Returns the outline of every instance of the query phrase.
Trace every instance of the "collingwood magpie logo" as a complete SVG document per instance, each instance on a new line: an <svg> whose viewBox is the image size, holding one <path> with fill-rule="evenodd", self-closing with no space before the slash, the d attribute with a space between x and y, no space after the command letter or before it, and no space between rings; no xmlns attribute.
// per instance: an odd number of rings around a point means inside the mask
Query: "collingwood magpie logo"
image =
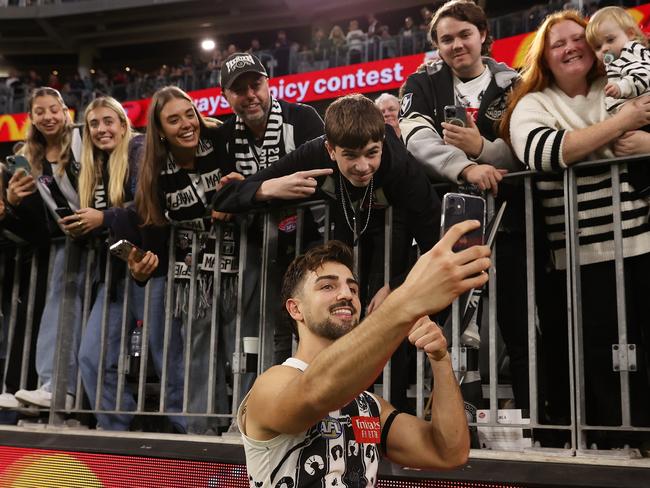
<svg viewBox="0 0 650 488"><path fill-rule="evenodd" d="M500 120L505 112L506 108L506 99L505 94L493 100L487 108L485 113L486 117L491 120L496 121Z"/></svg>
<svg viewBox="0 0 650 488"><path fill-rule="evenodd" d="M248 65L255 65L253 58L250 54L243 55L237 56L231 60L229 60L226 64L229 73L233 72L235 69L239 69L243 68Z"/></svg>
<svg viewBox="0 0 650 488"><path fill-rule="evenodd" d="M408 93L403 96L400 107L401 115L405 115L408 111L410 109L412 100L412 93Z"/></svg>

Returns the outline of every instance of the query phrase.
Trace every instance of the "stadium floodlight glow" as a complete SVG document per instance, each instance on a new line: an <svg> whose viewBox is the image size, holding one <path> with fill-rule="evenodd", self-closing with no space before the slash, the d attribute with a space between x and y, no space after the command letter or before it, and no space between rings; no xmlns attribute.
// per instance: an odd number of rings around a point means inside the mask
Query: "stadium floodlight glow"
<svg viewBox="0 0 650 488"><path fill-rule="evenodd" d="M211 51L215 49L216 45L214 40L210 39L206 39L201 42L201 48L205 51Z"/></svg>

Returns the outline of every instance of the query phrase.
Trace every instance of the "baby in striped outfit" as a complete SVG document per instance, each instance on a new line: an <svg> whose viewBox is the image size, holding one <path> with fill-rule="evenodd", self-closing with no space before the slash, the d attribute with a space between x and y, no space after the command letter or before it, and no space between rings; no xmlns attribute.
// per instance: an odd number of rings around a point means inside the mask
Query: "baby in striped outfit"
<svg viewBox="0 0 650 488"><path fill-rule="evenodd" d="M586 31L586 40L594 50L599 60L605 65L608 79L608 83L605 88L607 110L613 113L617 111L625 101L650 92L650 51L647 39L632 16L625 10L619 7L606 7L599 10L590 18Z"/></svg>

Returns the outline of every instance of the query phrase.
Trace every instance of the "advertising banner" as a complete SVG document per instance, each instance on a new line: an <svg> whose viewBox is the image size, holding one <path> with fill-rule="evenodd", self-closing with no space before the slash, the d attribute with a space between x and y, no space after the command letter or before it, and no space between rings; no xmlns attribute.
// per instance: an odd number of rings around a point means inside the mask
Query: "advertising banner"
<svg viewBox="0 0 650 488"><path fill-rule="evenodd" d="M0 446L0 488L171 488L247 488L251 487L245 465L151 457L88 453ZM425 475L424 479L378 479L376 488L524 488L523 484L502 482L480 482L428 479ZM293 488L280 480L273 488Z"/></svg>

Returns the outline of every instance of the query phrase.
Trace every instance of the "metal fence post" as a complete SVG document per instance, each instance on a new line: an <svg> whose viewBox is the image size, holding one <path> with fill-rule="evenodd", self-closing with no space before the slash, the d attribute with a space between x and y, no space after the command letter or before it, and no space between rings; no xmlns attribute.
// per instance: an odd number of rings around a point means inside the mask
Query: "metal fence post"
<svg viewBox="0 0 650 488"><path fill-rule="evenodd" d="M79 267L82 251L78 244L74 243L70 238L66 238L65 244L64 267L64 274L62 278L64 282L63 295L59 310L57 333L57 346L54 363L52 382L52 395L49 421L50 425L61 425L64 421L64 415L58 412L65 410L66 398L68 391L68 376L71 354L76 355L77 351L72 350L74 329L79 318L75 316L75 309L74 305L75 295L80 292L77 288L76 277Z"/></svg>

